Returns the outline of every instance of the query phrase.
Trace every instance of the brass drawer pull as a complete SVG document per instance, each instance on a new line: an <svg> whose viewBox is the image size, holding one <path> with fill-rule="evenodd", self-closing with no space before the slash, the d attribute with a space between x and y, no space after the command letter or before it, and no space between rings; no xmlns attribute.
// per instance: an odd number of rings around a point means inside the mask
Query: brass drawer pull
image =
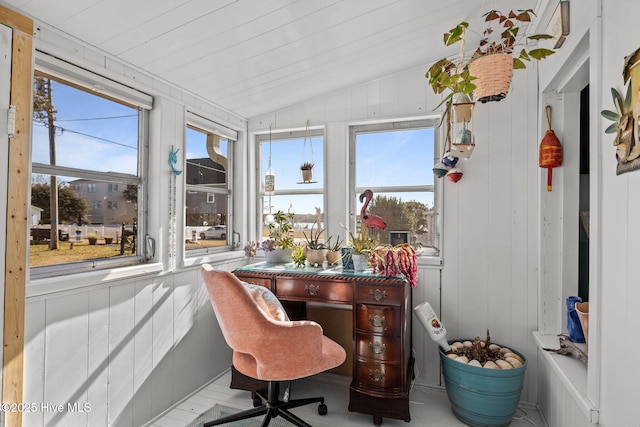
<svg viewBox="0 0 640 427"><path fill-rule="evenodd" d="M319 292L320 288L318 285L311 284L309 285L305 285L305 291L307 294L308 295L313 296L317 296Z"/></svg>
<svg viewBox="0 0 640 427"><path fill-rule="evenodd" d="M370 325L373 327L385 327L386 325L386 318L383 316L376 315L374 316L369 316L368 320L369 320Z"/></svg>
<svg viewBox="0 0 640 427"><path fill-rule="evenodd" d="M370 350L375 354L383 354L386 349L386 344L377 342L373 343L370 342L369 345Z"/></svg>
<svg viewBox="0 0 640 427"><path fill-rule="evenodd" d="M369 294L375 301L383 301L387 296L386 291L382 291L379 289L374 290L376 291L370 289Z"/></svg>
<svg viewBox="0 0 640 427"><path fill-rule="evenodd" d="M385 378L385 374L378 369L373 370L369 368L369 376L372 381L377 382L382 382Z"/></svg>

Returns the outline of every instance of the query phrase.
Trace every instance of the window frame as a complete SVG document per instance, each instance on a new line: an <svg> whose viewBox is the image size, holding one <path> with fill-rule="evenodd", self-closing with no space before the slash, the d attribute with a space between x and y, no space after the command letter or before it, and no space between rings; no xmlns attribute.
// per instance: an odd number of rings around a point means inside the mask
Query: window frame
<svg viewBox="0 0 640 427"><path fill-rule="evenodd" d="M138 111L138 140L137 175L114 172L105 172L39 163L30 160L30 175L39 174L62 176L71 176L75 178L93 180L106 183L123 184L132 184L138 186L137 231L136 239L137 243L136 254L125 257L93 259L69 263L33 267L29 267L29 278L36 280L65 275L130 266L145 263L151 259L147 253L145 236L147 231L146 202L146 189L148 166L149 126L149 114L153 104L153 97L116 81L102 77L98 74L52 56L44 52L36 50L35 58L34 73L46 76L65 84L117 103L126 105Z"/></svg>
<svg viewBox="0 0 640 427"><path fill-rule="evenodd" d="M212 133L224 138L228 141L227 153L226 190L216 188L203 185L187 184L186 180L187 159L185 154L184 159L184 168L185 172L183 181L183 190L182 211L185 212L187 194L191 191L206 193L206 202L209 203L210 194L224 194L227 198L227 220L226 225L227 229L226 244L224 245L204 248L186 250L186 243L182 243L183 260L190 260L207 255L233 251L233 223L234 218L233 209L234 205L233 188L234 183L233 179L235 146L238 142L239 137L238 132L213 120L187 110L186 114L184 132L184 152L187 153L187 129L191 128L197 131ZM184 242L191 236L186 236L186 213L182 219L182 226L185 233ZM184 265L190 265L189 261Z"/></svg>
<svg viewBox="0 0 640 427"><path fill-rule="evenodd" d="M358 207L357 196L367 189L371 189L375 193L433 192L435 223L436 228L433 240L433 247L425 247L418 251L420 256L442 257L442 232L443 228L441 211L443 203L443 191L442 180L434 178L434 184L401 186L356 187L356 138L359 133L380 133L396 131L429 128L433 128L434 152L433 165L438 161L438 154L441 150L441 132L439 128L439 118L431 118L400 120L349 125L349 169L348 175L349 185L349 194L350 230L356 230L357 225Z"/></svg>
<svg viewBox="0 0 640 427"><path fill-rule="evenodd" d="M328 197L326 193L327 183L326 171L327 155L326 130L324 126L310 126L305 130L304 128L271 130L271 131L255 133L254 138L256 161L255 173L256 177L256 225L256 238L259 242L263 240L262 232L263 226L262 221L265 198L269 197L264 188L264 178L262 160L263 155L262 144L270 141L293 139L302 139L306 136L307 138L322 137L322 150L324 172L322 186L313 188L307 188L303 186L296 188L279 189L277 174L276 177L275 189L270 196L303 195L322 195L323 201L324 229L329 230L329 223L332 219L326 214L327 210Z"/></svg>

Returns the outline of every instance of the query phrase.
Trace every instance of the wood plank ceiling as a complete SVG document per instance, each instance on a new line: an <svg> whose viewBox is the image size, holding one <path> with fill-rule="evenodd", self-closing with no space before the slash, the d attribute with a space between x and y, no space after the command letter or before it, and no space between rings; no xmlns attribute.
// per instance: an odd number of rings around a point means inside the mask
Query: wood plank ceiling
<svg viewBox="0 0 640 427"><path fill-rule="evenodd" d="M427 65L445 55L457 55L457 47L443 48L442 34L462 20L479 21L481 15L493 7L502 10L536 7L537 0L71 0L5 0L4 3L22 13L57 29L124 61L209 100L247 118L258 116L326 93L378 79L402 70Z"/></svg>

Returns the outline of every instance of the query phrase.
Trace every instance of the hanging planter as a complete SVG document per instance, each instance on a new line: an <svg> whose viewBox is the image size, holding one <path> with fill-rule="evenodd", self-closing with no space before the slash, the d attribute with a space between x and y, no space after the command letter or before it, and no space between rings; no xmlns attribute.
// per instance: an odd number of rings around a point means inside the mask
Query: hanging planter
<svg viewBox="0 0 640 427"><path fill-rule="evenodd" d="M300 179L299 184L307 184L314 183L313 178L313 145L311 139L309 139L309 143L311 152L311 161L305 161L305 154L307 142L307 138L309 125L309 121L307 120L305 129L303 145L301 165L300 166L301 175Z"/></svg>
<svg viewBox="0 0 640 427"><path fill-rule="evenodd" d="M455 140L452 144L451 150L451 154L460 158L468 159L471 155L475 147L474 137L471 130L468 127L467 122L463 122L463 127L458 133Z"/></svg>
<svg viewBox="0 0 640 427"><path fill-rule="evenodd" d="M302 176L302 183L309 183L313 182L313 168L314 164L309 162L304 162L300 167L301 172Z"/></svg>
<svg viewBox="0 0 640 427"><path fill-rule="evenodd" d="M270 195L274 194L275 188L275 174L272 168L272 153L271 151L272 147L272 143L271 124L269 127L269 147L268 166L265 172L264 184L264 188L265 194Z"/></svg>
<svg viewBox="0 0 640 427"><path fill-rule="evenodd" d="M465 57L465 33L469 26L469 22L462 22L443 35L445 47L460 43L460 58L453 60L444 58L434 63L429 69L426 76L435 94L443 93L446 89L451 92L444 99L449 100L457 93L469 93L473 91L476 102L498 101L506 97L511 82L512 70L526 68L525 62L542 59L554 53L552 49L540 48L529 48L525 39L532 40L541 40L553 38L548 34L526 35L526 27L535 15L532 9L512 10L504 14L496 10L492 10L482 16L487 24L487 29L473 32L483 36L471 57Z"/></svg>
<svg viewBox="0 0 640 427"><path fill-rule="evenodd" d="M475 102L473 102L469 94L461 93L456 93L453 97L452 101L454 122L457 123L467 123L471 121L473 109Z"/></svg>
<svg viewBox="0 0 640 427"><path fill-rule="evenodd" d="M513 56L500 53L495 54L483 56L471 62L469 66L470 73L477 79L473 81L477 87L474 91L474 96L477 101L483 103L491 101L499 101L505 98L509 90L512 78L513 64Z"/></svg>

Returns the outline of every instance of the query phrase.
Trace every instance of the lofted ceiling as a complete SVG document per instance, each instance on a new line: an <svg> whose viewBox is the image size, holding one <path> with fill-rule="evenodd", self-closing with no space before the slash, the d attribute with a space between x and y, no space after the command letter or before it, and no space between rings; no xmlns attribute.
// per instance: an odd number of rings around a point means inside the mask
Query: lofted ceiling
<svg viewBox="0 0 640 427"><path fill-rule="evenodd" d="M457 54L457 47L443 47L442 34L463 20L479 21L482 14L494 7L501 10L532 8L539 2L534 0L55 0L3 0L7 6L59 30L124 61L249 119L336 90L365 83L407 69L427 65L443 56Z"/></svg>

